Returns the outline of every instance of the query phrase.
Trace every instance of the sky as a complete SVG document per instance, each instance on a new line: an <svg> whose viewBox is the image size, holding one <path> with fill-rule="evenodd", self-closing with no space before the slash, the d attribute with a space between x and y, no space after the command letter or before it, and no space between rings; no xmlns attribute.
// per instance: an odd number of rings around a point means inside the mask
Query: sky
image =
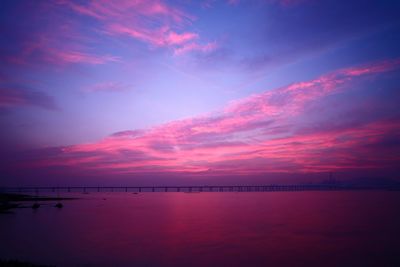
<svg viewBox="0 0 400 267"><path fill-rule="evenodd" d="M253 183L323 181L331 173L340 178L351 179L367 177L399 179L400 163L400 18L398 14L400 2L395 0L370 1L302 0L214 0L192 1L133 0L43 1L17 0L0 2L0 18L0 185L141 184Z"/></svg>

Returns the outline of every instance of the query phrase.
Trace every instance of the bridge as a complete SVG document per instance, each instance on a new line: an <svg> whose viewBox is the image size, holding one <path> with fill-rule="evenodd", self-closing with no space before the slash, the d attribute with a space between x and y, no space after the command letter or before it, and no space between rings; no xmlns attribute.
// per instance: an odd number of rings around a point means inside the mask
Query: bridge
<svg viewBox="0 0 400 267"><path fill-rule="evenodd" d="M292 184L288 185L278 184L271 184L269 185L204 185L182 186L53 186L31 187L0 187L0 192L7 193L48 193L52 192L61 193L78 193L101 192L130 192L134 193L151 192L184 192L188 193L211 192L269 192L292 191L333 191L356 190L383 190L400 191L400 186L384 186L374 187L349 185L331 184Z"/></svg>

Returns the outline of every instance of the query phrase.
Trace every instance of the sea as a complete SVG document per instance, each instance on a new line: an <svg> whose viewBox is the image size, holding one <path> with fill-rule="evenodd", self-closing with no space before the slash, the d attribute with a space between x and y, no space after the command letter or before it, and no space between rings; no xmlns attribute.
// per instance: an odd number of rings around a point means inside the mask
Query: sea
<svg viewBox="0 0 400 267"><path fill-rule="evenodd" d="M213 192L191 193L178 192L112 193L67 193L60 195L76 199L62 201L63 208L54 208L55 201L41 202L41 207L35 210L29 207L33 203L24 203L26 208L16 209L11 213L0 214L0 259L24 261L40 265L65 266L352 266L400 266L400 191L314 191L292 192Z"/></svg>

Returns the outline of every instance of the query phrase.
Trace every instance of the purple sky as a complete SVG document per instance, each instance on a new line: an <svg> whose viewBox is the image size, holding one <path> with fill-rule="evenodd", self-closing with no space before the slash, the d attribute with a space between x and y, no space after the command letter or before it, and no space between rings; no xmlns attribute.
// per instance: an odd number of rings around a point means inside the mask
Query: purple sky
<svg viewBox="0 0 400 267"><path fill-rule="evenodd" d="M166 184L178 181L188 183L243 181L248 183L291 180L303 181L309 177L325 178L330 171L341 177L382 177L398 179L400 155L400 48L400 1L266 0L242 1L163 1L159 0L35 1L16 1L2 1L0 11L0 105L1 185L37 184L134 183Z"/></svg>

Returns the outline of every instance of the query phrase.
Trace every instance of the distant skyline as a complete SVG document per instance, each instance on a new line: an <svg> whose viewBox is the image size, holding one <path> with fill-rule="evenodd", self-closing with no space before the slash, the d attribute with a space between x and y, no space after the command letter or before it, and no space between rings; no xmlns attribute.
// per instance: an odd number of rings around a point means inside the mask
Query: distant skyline
<svg viewBox="0 0 400 267"><path fill-rule="evenodd" d="M399 1L319 1L315 0L193 1L130 0L112 1L21 1L2 1L0 12L0 106L1 184L10 185L28 184L149 183L153 184L219 182L297 181L326 177L328 172L339 173L341 178L380 177L398 179L400 156L400 34Z"/></svg>

